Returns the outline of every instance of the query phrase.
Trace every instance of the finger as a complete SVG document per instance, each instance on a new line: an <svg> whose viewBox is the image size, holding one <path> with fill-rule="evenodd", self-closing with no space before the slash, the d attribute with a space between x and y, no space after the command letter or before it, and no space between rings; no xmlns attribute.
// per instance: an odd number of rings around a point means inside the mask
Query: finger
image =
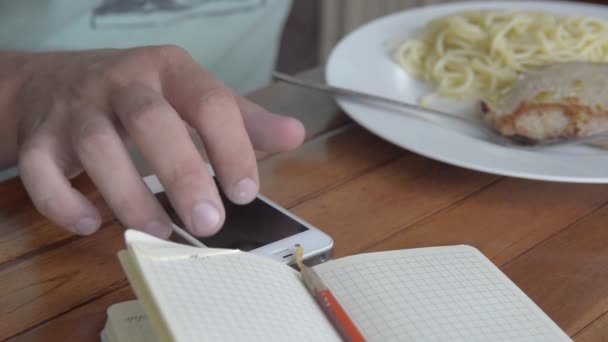
<svg viewBox="0 0 608 342"><path fill-rule="evenodd" d="M259 179L255 154L244 124L236 99L231 91L192 62L192 68L181 68L172 70L167 77L167 94L169 100L188 124L195 128L202 140L215 172L228 198L233 202L239 204L244 204L253 200L259 191ZM186 78L190 82L182 82Z"/></svg>
<svg viewBox="0 0 608 342"><path fill-rule="evenodd" d="M253 145L256 149L268 152L280 152L292 150L302 144L305 134L305 129L301 122L293 118L288 117L272 113L266 110L262 107L242 97L238 96L238 104L244 120L245 126Z"/></svg>
<svg viewBox="0 0 608 342"><path fill-rule="evenodd" d="M111 97L114 110L165 188L170 199L187 228L195 235L204 236L212 235L220 228L224 218L224 210L214 182L193 143L182 120L171 106L158 92L142 84L132 84L124 87L116 88Z"/></svg>
<svg viewBox="0 0 608 342"><path fill-rule="evenodd" d="M137 171L118 133L109 118L92 110L80 110L80 115L76 115L71 127L72 144L84 168L109 206L120 221L127 227L142 230L152 235L162 238L168 238L172 231L170 219L144 183Z"/></svg>
<svg viewBox="0 0 608 342"><path fill-rule="evenodd" d="M72 187L58 163L53 141L50 136L38 135L35 140L28 142L22 146L19 158L18 165L21 179L34 205L39 212L57 225L67 228L71 232L81 235L89 235L96 231L102 222L97 210L91 202L77 190Z"/></svg>

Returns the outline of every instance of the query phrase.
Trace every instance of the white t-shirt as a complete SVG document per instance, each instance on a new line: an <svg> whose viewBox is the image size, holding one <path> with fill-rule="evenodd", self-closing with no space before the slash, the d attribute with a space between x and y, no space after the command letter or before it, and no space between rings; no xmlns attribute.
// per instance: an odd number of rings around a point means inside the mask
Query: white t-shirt
<svg viewBox="0 0 608 342"><path fill-rule="evenodd" d="M105 48L122 48L145 45L175 44L187 49L205 68L242 94L270 83L272 69L275 63L279 39L291 4L291 0L0 0L0 49L12 49L32 51L65 50Z"/></svg>
<svg viewBox="0 0 608 342"><path fill-rule="evenodd" d="M123 48L146 45L175 44L187 49L200 64L239 93L245 93L267 85L271 80L271 73L274 67L281 33L291 5L291 0L0 0L0 50L42 51L59 50L74 50L104 48ZM0 181L16 174L15 168L7 170L0 170Z"/></svg>

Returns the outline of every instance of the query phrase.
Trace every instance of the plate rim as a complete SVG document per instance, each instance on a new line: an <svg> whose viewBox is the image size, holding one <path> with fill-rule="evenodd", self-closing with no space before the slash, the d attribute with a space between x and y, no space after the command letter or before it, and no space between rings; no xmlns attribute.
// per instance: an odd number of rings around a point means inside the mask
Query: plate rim
<svg viewBox="0 0 608 342"><path fill-rule="evenodd" d="M324 68L324 77L327 84L334 85L330 76L332 72L331 68L335 63L336 56L351 39L384 21L389 21L405 15L413 15L417 12L440 10L471 10L476 7L483 11L492 8L504 9L511 6L515 3L523 4L525 8L520 8L515 10L526 10L526 8L549 6L553 8L560 7L570 7L574 9L584 8L589 9L600 9L608 13L608 5L562 1L555 1L539 0L535 1L517 0L510 1L473 1L450 3L435 3L406 9L378 17L360 26L343 37L338 42L331 50ZM577 175L571 176L544 174L540 172L515 170L507 170L486 165L472 164L460 160L447 158L434 152L410 146L406 146L395 138L382 133L360 120L357 114L350 113L348 109L348 101L334 96L334 99L345 114L356 123L378 137L408 151L440 162L475 171L516 178L541 181L598 184L608 183L608 173L604 177ZM468 139L476 139L467 135ZM520 153L529 151L517 151ZM515 152L510 149L510 153Z"/></svg>

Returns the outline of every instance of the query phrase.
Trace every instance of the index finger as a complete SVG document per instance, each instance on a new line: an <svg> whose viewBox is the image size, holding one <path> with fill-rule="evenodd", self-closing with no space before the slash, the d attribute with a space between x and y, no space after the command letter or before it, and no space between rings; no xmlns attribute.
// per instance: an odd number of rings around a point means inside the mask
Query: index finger
<svg viewBox="0 0 608 342"><path fill-rule="evenodd" d="M257 194L259 187L259 178L255 153L244 123L236 98L232 91L196 64L194 60L190 61L168 69L163 80L165 94L175 109L188 124L196 129L203 142L218 179L228 198L234 203L243 204L252 201Z"/></svg>

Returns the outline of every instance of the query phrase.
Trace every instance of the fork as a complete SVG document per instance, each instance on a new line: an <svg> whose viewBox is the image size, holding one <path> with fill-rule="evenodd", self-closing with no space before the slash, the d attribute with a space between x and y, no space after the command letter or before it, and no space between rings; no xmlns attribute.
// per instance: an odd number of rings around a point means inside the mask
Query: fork
<svg viewBox="0 0 608 342"><path fill-rule="evenodd" d="M536 149L546 147L550 147L583 144L588 144L608 137L608 132L598 134L579 138L571 138L559 137L551 139L539 141L518 135L508 136L501 134L492 127L481 120L477 120L451 113L423 107L402 101L377 95L354 90L302 79L281 72L273 71L274 78L291 84L317 90L331 94L361 99L395 106L436 116L454 119L476 127L488 134L492 141L504 146L513 147L524 147L530 149ZM401 113L420 119L420 117L410 112L405 111Z"/></svg>

